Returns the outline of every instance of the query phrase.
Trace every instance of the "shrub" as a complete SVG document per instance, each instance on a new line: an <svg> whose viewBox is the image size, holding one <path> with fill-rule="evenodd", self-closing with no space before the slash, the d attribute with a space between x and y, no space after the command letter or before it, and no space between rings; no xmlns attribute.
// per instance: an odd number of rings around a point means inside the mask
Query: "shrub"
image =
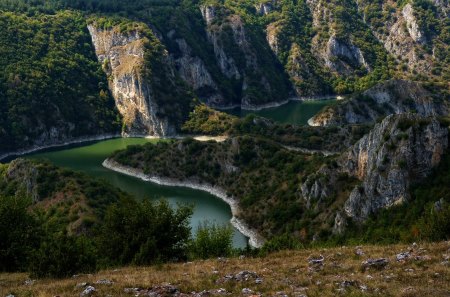
<svg viewBox="0 0 450 297"><path fill-rule="evenodd" d="M178 260L186 257L187 244L190 237L189 219L192 214L192 207L186 206L180 206L176 209L172 208L167 201L164 200L157 203L147 200L140 202L131 199L125 198L109 207L106 214L104 223L102 225L99 232L99 250L102 251L104 264L108 265L125 265L129 264L146 265L165 261Z"/></svg>
<svg viewBox="0 0 450 297"><path fill-rule="evenodd" d="M213 257L226 257L231 255L233 250L232 247L232 241L233 231L232 227L228 225L222 226L207 222L205 222L199 226L197 232L195 239L192 242L190 246L190 256L195 259L198 258L205 259Z"/></svg>
<svg viewBox="0 0 450 297"><path fill-rule="evenodd" d="M26 262L30 252L38 242L38 238L37 234L38 226L36 219L27 212L27 208L31 202L30 200L21 196L15 197L4 197L0 195L0 271L14 271L26 269Z"/></svg>
<svg viewBox="0 0 450 297"><path fill-rule="evenodd" d="M60 278L70 276L80 272L85 273L94 271L96 267L96 255L94 247L91 240L83 236L77 237L73 236L69 236L65 233L49 234L43 240L39 248L33 252L30 258L29 270L33 277L51 277Z"/></svg>

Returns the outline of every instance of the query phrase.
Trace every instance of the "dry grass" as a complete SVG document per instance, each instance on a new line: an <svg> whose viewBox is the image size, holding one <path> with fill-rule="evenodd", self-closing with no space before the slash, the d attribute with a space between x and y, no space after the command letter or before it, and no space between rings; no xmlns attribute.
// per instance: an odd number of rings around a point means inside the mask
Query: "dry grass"
<svg viewBox="0 0 450 297"><path fill-rule="evenodd" d="M76 287L77 283L86 282L91 283L97 289L96 296L134 296L123 292L124 288L133 287L148 288L166 283L174 284L183 292L188 293L194 291L199 292L205 290L224 288L230 292L229 296L242 296L242 288L249 288L265 296L279 296L282 290L287 296L432 296L450 296L450 267L447 260L450 255L450 241L432 244L421 244L414 250L413 257L403 262L396 261L396 254L409 250L407 245L379 246L365 246L361 249L366 253L361 256L355 255L355 247L348 247L280 252L261 258L235 258L223 260L218 259L188 263L136 268L125 268L103 271L93 275L84 275L68 279L58 280L46 279L37 281L32 285L23 284L28 278L28 274L0 274L0 297L12 293L16 296L79 296L82 289ZM247 281L237 281L219 282L226 274L235 274L244 270L255 271L263 280L262 284L256 284L254 279ZM370 258L378 258L384 257L389 259L389 265L383 269L362 271L361 262ZM320 255L325 257L322 269L311 269L307 258ZM94 283L101 279L108 279L114 281L114 285L100 285ZM348 281L346 287L343 281Z"/></svg>

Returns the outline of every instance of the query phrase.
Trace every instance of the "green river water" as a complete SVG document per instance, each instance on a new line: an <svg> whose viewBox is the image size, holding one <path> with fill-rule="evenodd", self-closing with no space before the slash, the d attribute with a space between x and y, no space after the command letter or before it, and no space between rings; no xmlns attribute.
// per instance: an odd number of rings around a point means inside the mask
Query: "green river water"
<svg viewBox="0 0 450 297"><path fill-rule="evenodd" d="M198 225L206 220L220 224L228 224L231 218L231 211L229 206L217 197L205 192L182 187L176 187L162 186L118 173L107 169L102 166L102 162L116 150L123 149L130 145L141 144L159 141L154 139L136 138L120 138L60 148L55 148L31 154L26 158L41 159L46 159L59 166L86 173L95 177L105 179L114 185L140 199L150 199L155 200L163 198L175 206L177 202L195 204L194 213L191 220L191 228L195 231ZM308 119L315 115L321 108L333 102L332 100L306 102L292 101L282 106L253 112L241 111L232 111L235 115L244 116L249 113L255 113L261 116L267 117L281 123L292 124L306 124ZM248 239L235 229L233 241L234 247L245 247Z"/></svg>
<svg viewBox="0 0 450 297"><path fill-rule="evenodd" d="M95 177L105 179L115 186L116 186L140 199L150 199L155 200L163 198L168 200L171 204L176 205L177 202L195 204L194 213L191 220L191 225L194 231L200 223L206 220L220 224L228 224L231 218L231 211L229 206L224 202L218 198L206 192L182 187L176 187L162 186L125 175L107 169L102 166L102 162L116 150L123 149L129 145L140 144L159 141L154 139L136 138L119 138L91 143L76 147L50 149L46 151L28 155L27 158L40 159L45 159L50 161L55 165L75 170L84 172ZM247 239L239 232L235 230L233 241L235 247L245 247L247 243Z"/></svg>
<svg viewBox="0 0 450 297"><path fill-rule="evenodd" d="M255 114L264 117L269 118L277 122L285 124L302 125L306 125L308 120L316 114L324 107L331 104L337 100L318 100L316 101L290 101L283 105L277 107L269 108L257 111L252 111L237 109L230 110L229 113L242 117L248 114Z"/></svg>

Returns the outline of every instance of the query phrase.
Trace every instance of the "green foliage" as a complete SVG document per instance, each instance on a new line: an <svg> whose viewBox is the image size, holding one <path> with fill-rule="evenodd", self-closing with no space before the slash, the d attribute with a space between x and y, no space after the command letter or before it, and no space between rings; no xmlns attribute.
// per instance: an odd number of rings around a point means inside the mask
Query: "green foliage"
<svg viewBox="0 0 450 297"><path fill-rule="evenodd" d="M31 253L29 262L29 271L32 277L36 277L40 278L47 277L59 278L68 277L78 273L86 273L95 271L96 267L96 252L91 239L83 236L77 237L68 235L64 233L58 234L49 233L43 238L39 247Z"/></svg>
<svg viewBox="0 0 450 297"><path fill-rule="evenodd" d="M296 238L289 234L283 234L281 235L275 236L265 243L260 252L264 255L273 252L284 250L290 250L303 248L303 245L300 240Z"/></svg>
<svg viewBox="0 0 450 297"><path fill-rule="evenodd" d="M233 250L232 246L233 228L230 226L220 226L214 223L205 222L198 227L197 231L196 236L192 241L189 248L189 254L191 258L196 259L204 259L216 257L227 257L232 255Z"/></svg>
<svg viewBox="0 0 450 297"><path fill-rule="evenodd" d="M94 53L84 17L79 13L64 11L51 16L43 15L28 16L7 12L0 12L0 28L2 32L0 39L0 66L3 70L0 75L0 152L21 148L34 144L34 140L41 137L46 141L61 136L51 135L50 130L55 129L56 133L68 137L77 137L102 133L113 133L120 129L117 111L108 90L108 84Z"/></svg>
<svg viewBox="0 0 450 297"><path fill-rule="evenodd" d="M117 203L111 206L108 210L103 224L100 228L99 235L99 250L106 255L106 263L114 265L124 265L131 264L142 265L168 261L184 259L186 256L186 248L190 235L189 219L192 214L192 207L184 206L179 205L177 209L173 209L166 201L161 201L156 203L146 200L139 202L132 199L123 199Z"/></svg>
<svg viewBox="0 0 450 297"><path fill-rule="evenodd" d="M13 271L22 270L27 268L27 260L30 253L38 243L38 223L35 217L27 212L27 208L31 203L30 199L25 198L22 196L13 197L0 195L0 271Z"/></svg>
<svg viewBox="0 0 450 297"><path fill-rule="evenodd" d="M233 123L237 118L226 113L217 111L209 107L204 104L200 104L195 107L194 111L190 113L188 121L183 124L182 130L183 132L195 134L222 135L228 131L231 127Z"/></svg>
<svg viewBox="0 0 450 297"><path fill-rule="evenodd" d="M142 170L147 174L172 178L182 180L197 180L204 183L220 187L227 191L229 196L239 197L240 206L245 210L242 214L242 218L252 226L257 226L264 235L271 234L289 233L298 230L300 226L310 227L311 220L306 222L305 201L297 199L297 187L304 176L316 171L326 159L320 155L305 155L284 149L278 144L266 139L246 136L239 136L221 143L213 142L201 142L191 139L187 139L169 144L146 144L139 150L135 149L116 152L112 157L116 161L125 165L134 166Z"/></svg>

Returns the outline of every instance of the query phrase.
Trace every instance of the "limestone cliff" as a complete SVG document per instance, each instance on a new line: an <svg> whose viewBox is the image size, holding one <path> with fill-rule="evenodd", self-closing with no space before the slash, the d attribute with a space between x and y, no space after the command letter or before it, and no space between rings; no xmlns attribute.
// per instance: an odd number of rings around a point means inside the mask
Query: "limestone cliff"
<svg viewBox="0 0 450 297"><path fill-rule="evenodd" d="M344 208L346 215L357 220L363 220L370 214L381 208L386 208L407 201L410 196L409 189L411 184L422 180L430 174L432 169L439 164L441 158L448 146L448 128L443 126L434 118L424 118L414 114L390 115L356 144L341 158L341 166L342 170L362 181L361 185L355 187L345 204Z"/></svg>
<svg viewBox="0 0 450 297"><path fill-rule="evenodd" d="M126 32L122 32L118 26L106 29L99 28L95 23L88 26L98 59L103 64L103 68L109 78L109 86L115 100L117 108L122 115L124 124L123 135L144 135L167 136L175 133L175 128L173 124L169 122L168 118L160 116L160 107L156 102L154 96L155 96L152 84L143 74L142 70L146 64L145 59L147 38L138 29Z"/></svg>
<svg viewBox="0 0 450 297"><path fill-rule="evenodd" d="M209 71L207 66L201 58L195 55L186 40L177 34L177 32L173 29L166 35L169 39L175 42L179 50L177 54L172 53L171 56L177 71L180 76L195 92L200 99L203 102L210 106L217 107L225 106L227 105L225 97L221 92L218 85Z"/></svg>
<svg viewBox="0 0 450 297"><path fill-rule="evenodd" d="M347 218L351 218L356 221L363 221L370 215L382 209L406 202L411 197L410 186L425 179L440 162L443 155L448 150L449 140L448 136L449 132L447 127L439 122L435 117L424 117L417 114L406 113L387 117L380 123L375 125L372 131L366 135L337 158L335 162L325 165L315 173L309 176L299 187L300 197L307 203L307 207L313 207L315 211L320 210L324 202L333 199L337 210L334 214L334 232L339 233L343 232Z"/></svg>
<svg viewBox="0 0 450 297"><path fill-rule="evenodd" d="M361 94L355 95L344 101L332 106L326 108L310 120L309 124L313 126L327 126L347 124L353 124L374 122L381 117L384 117L390 114L398 114L408 112L415 112L423 116L444 115L449 112L449 106L447 101L440 98L435 98L418 83L405 80L391 80L379 84L367 90Z"/></svg>
<svg viewBox="0 0 450 297"><path fill-rule="evenodd" d="M237 105L243 108L253 108L262 105L279 101L285 101L289 96L292 88L283 71L280 72L280 65L278 61L274 59L271 52L266 48L262 47L258 39L262 36L256 36L254 32L247 30L246 25L242 18L238 14L234 14L222 6L209 5L201 7L201 12L206 25L206 32L208 40L213 47L215 58L221 72L230 82L238 92L239 95L236 102L228 102L228 105ZM266 43L266 39L262 42ZM269 9L268 6L264 9Z"/></svg>

